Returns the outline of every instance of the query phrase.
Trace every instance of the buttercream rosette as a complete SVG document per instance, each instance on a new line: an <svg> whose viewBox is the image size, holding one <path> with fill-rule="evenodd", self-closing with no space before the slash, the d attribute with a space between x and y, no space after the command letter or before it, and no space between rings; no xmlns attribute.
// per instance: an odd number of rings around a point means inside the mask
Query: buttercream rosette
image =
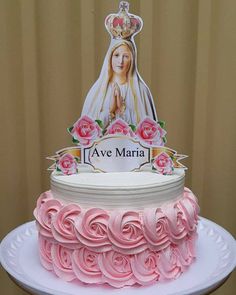
<svg viewBox="0 0 236 295"><path fill-rule="evenodd" d="M150 284L156 281L177 278L195 259L195 248L197 236L197 227L199 208L196 198L191 191L185 188L183 195L178 200L165 204L160 207L148 208L141 210L107 210L99 208L84 208L78 204L68 204L61 200L56 200L50 192L46 192L39 197L34 213L39 231L39 252L42 265L48 270L54 271L56 275L66 281L77 279L82 282L90 284L102 284L106 283L114 287L119 288L136 284L145 285Z"/></svg>

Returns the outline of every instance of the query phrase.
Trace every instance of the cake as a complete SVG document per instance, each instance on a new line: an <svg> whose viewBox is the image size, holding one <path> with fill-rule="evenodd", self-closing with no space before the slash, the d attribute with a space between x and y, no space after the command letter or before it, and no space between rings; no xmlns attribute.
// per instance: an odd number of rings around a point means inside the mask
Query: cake
<svg viewBox="0 0 236 295"><path fill-rule="evenodd" d="M116 288L137 285L145 285L171 279L175 279L194 262L199 209L196 197L185 185L185 167L178 162L183 156L178 154L172 149L165 147L166 135L163 122L158 121L152 97L150 91L139 75L136 65L136 49L133 37L142 29L142 20L137 16L128 13L128 2L121 2L119 14L109 15L106 19L105 24L112 38L99 78L91 89L86 97L81 117L72 127L68 129L76 146L63 149L50 158L54 161L51 177L51 189L39 196L34 213L39 234L38 243L41 263L44 268L55 273L61 279L67 281L77 280L87 284L107 284Z"/></svg>

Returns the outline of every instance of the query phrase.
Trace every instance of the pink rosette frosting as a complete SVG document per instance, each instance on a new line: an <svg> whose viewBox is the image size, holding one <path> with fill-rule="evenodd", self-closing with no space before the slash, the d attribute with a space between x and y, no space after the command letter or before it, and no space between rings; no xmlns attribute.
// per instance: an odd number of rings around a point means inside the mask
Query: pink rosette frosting
<svg viewBox="0 0 236 295"><path fill-rule="evenodd" d="M193 196L192 192L190 192L185 189L184 196L184 198L179 201L176 206L178 211L178 213L177 214L182 223L189 232L194 231L196 231L195 230L197 226L199 210L199 207L195 200L194 200L192 196Z"/></svg>
<svg viewBox="0 0 236 295"><path fill-rule="evenodd" d="M96 208L91 208L93 209L89 209L78 217L75 223L76 233L77 238L83 245L93 249L95 251L102 252L111 250L111 244L108 239L107 232L109 217L108 213L104 210Z"/></svg>
<svg viewBox="0 0 236 295"><path fill-rule="evenodd" d="M131 260L131 265L133 272L134 275L137 280L138 283L142 285L146 285L158 280L160 275L157 267L158 263L158 255L154 252L148 249L146 250L133 256Z"/></svg>
<svg viewBox="0 0 236 295"><path fill-rule="evenodd" d="M180 267L181 267L183 271L185 267L190 265L193 261L196 256L195 253L195 244L197 236L196 232L195 234L194 232L191 236L187 236L186 239L187 240L182 241L178 246L174 247L173 246L174 253L175 251L177 258L178 256L178 263Z"/></svg>
<svg viewBox="0 0 236 295"><path fill-rule="evenodd" d="M99 255L98 260L99 266L105 278L105 282L114 287L119 288L123 287L127 285L128 286L132 285L136 282L135 281L131 267L130 258L130 256L121 254L117 252L111 251L107 252Z"/></svg>
<svg viewBox="0 0 236 295"><path fill-rule="evenodd" d="M146 249L147 245L146 241L144 237L140 218L138 212L130 211L125 212L113 212L110 217L108 234L109 238L112 243L113 247L116 251L127 254L135 254L140 252Z"/></svg>
<svg viewBox="0 0 236 295"><path fill-rule="evenodd" d="M74 156L70 154L66 153L67 154L62 155L57 162L57 166L61 171L64 175L69 175L76 174L77 170L77 162Z"/></svg>
<svg viewBox="0 0 236 295"><path fill-rule="evenodd" d="M36 219L37 219L38 213L38 211L44 203L53 198L51 191L47 191L43 193L42 193L38 199L37 200L36 208L35 209L33 213Z"/></svg>
<svg viewBox="0 0 236 295"><path fill-rule="evenodd" d="M74 251L73 255L73 259L72 266L75 274L79 280L85 283L91 283L89 284L96 283L101 283L102 281L102 274L100 268L98 264L98 256L101 254L96 253L85 248L80 248L82 249L76 250Z"/></svg>
<svg viewBox="0 0 236 295"><path fill-rule="evenodd" d="M55 240L61 243L70 244L78 244L78 240L75 233L74 225L75 221L78 217L81 211L81 209L78 205L74 204L71 204L64 206L54 217L52 221L52 226L51 228L53 236Z"/></svg>
<svg viewBox="0 0 236 295"><path fill-rule="evenodd" d="M171 158L167 153L163 152L157 156L154 160L153 162L153 166L157 171L159 173L165 175L171 175L173 173L174 165L173 167L173 162Z"/></svg>
<svg viewBox="0 0 236 295"><path fill-rule="evenodd" d="M159 252L158 267L160 274L161 279L176 279L180 275L182 271L181 268L182 268L180 264L179 263L178 257L176 254L175 248L174 248L171 246L170 246L165 249Z"/></svg>
<svg viewBox="0 0 236 295"><path fill-rule="evenodd" d="M168 227L169 231L168 232L170 241L176 244L180 243L182 239L184 239L188 233L188 231L185 227L181 218L180 214L178 214L178 210L176 205L170 204L163 206L162 209L163 214L167 217L168 223Z"/></svg>
<svg viewBox="0 0 236 295"><path fill-rule="evenodd" d="M89 145L95 140L99 137L101 136L101 129L97 123L87 115L84 115L74 124L72 129L70 132L73 137L80 142L80 144L85 146Z"/></svg>
<svg viewBox="0 0 236 295"><path fill-rule="evenodd" d="M57 276L64 280L65 281L71 281L76 278L72 268L72 256L73 250L64 247L58 244L53 244L51 250L52 257L53 263L53 268Z"/></svg>
<svg viewBox="0 0 236 295"><path fill-rule="evenodd" d="M53 270L53 266L52 264L53 262L51 252L52 247L53 243L51 240L44 237L39 234L38 238L39 246L40 260L43 266L48 270Z"/></svg>
<svg viewBox="0 0 236 295"><path fill-rule="evenodd" d="M144 235L146 239L150 245L150 248L157 251L161 250L165 248L170 244L169 235L168 221L166 216L162 213L161 209L151 208L149 208L144 210L143 215L143 223Z"/></svg>
<svg viewBox="0 0 236 295"><path fill-rule="evenodd" d="M48 200L44 203L41 206L38 210L37 218L36 219L40 234L41 234L46 237L52 237L51 226L53 217L58 213L63 206L61 202L59 200L53 199L49 199L51 200Z"/></svg>
<svg viewBox="0 0 236 295"><path fill-rule="evenodd" d="M150 145L163 146L164 146L164 142L163 138L165 137L166 133L166 131L162 128L161 127L159 123L148 117L139 123L139 124L136 131L136 134L141 140Z"/></svg>
<svg viewBox="0 0 236 295"><path fill-rule="evenodd" d="M130 127L125 121L121 119L116 119L108 128L106 134L115 134L124 135L132 137L134 136L134 132L132 131Z"/></svg>

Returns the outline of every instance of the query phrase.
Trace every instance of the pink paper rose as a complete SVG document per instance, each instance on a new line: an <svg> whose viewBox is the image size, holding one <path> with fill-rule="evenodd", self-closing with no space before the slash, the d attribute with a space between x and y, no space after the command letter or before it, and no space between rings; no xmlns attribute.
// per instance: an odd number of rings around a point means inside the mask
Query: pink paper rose
<svg viewBox="0 0 236 295"><path fill-rule="evenodd" d="M44 237L40 234L38 238L39 244L40 260L42 264L47 270L53 270L52 262L52 258L51 251L53 243L52 244L51 240Z"/></svg>
<svg viewBox="0 0 236 295"><path fill-rule="evenodd" d="M98 264L98 256L101 254L96 253L85 248L80 248L82 249L76 250L74 251L73 256L73 261L72 263L74 272L77 278L81 281L85 283L101 283L102 281L102 274L100 268Z"/></svg>
<svg viewBox="0 0 236 295"><path fill-rule="evenodd" d="M107 236L107 230L109 217L108 213L104 210L96 208L91 208L93 209L88 209L85 213L80 215L77 219L75 225L77 238L82 244L88 247L93 249L98 252L102 251L102 252L111 250L111 244Z"/></svg>
<svg viewBox="0 0 236 295"><path fill-rule="evenodd" d="M69 175L76 174L77 170L77 162L74 156L70 154L66 153L67 154L62 155L57 162L57 168L65 175Z"/></svg>
<svg viewBox="0 0 236 295"><path fill-rule="evenodd" d="M147 248L147 244L143 234L141 222L138 212L130 211L125 211L127 212L112 213L110 218L108 236L113 245L113 249L114 249L125 254L132 254L141 252Z"/></svg>
<svg viewBox="0 0 236 295"><path fill-rule="evenodd" d="M170 243L169 238L169 234L168 221L166 217L161 211L160 209L153 208L149 208L144 210L143 217L143 221L144 235L150 246L153 250L158 251L167 247Z"/></svg>
<svg viewBox="0 0 236 295"><path fill-rule="evenodd" d="M37 224L39 228L39 231L43 236L48 237L52 237L51 228L52 220L54 215L55 215L59 212L63 205L62 204L59 200L51 199L43 204L42 205L38 211L37 219Z"/></svg>
<svg viewBox="0 0 236 295"><path fill-rule="evenodd" d="M138 283L142 285L146 285L152 283L158 279L160 275L157 267L158 261L158 255L154 252L147 249L147 250L133 256L131 260L131 268L132 266L133 273L136 278Z"/></svg>
<svg viewBox="0 0 236 295"><path fill-rule="evenodd" d="M105 277L105 281L109 284L114 287L119 288L123 287L127 285L133 285L135 282L132 271L130 261L130 257L113 251L110 251L99 255L98 260L99 265L102 272Z"/></svg>
<svg viewBox="0 0 236 295"><path fill-rule="evenodd" d="M153 166L157 171L159 173L165 175L169 175L173 173L173 162L171 158L167 153L163 152L157 156L154 160L153 162Z"/></svg>
<svg viewBox="0 0 236 295"><path fill-rule="evenodd" d="M78 240L77 240L75 232L74 225L76 219L79 215L81 211L80 207L78 205L74 204L71 204L64 206L54 217L52 221L52 228L51 226L52 233L54 237L57 241L61 243L72 244L78 244Z"/></svg>
<svg viewBox="0 0 236 295"><path fill-rule="evenodd" d="M72 256L73 250L63 247L62 246L58 244L54 244L51 249L53 264L53 268L57 276L61 278L62 280L67 281L71 281L76 278L72 268Z"/></svg>
<svg viewBox="0 0 236 295"><path fill-rule="evenodd" d="M81 143L80 144L85 146L89 145L95 140L99 137L101 136L101 129L97 123L92 119L86 115L84 115L74 124L72 129L70 131L71 135L77 140Z"/></svg>
<svg viewBox="0 0 236 295"><path fill-rule="evenodd" d="M166 131L162 128L161 127L159 123L148 117L139 123L139 124L137 128L136 134L141 140L150 145L160 146L164 146L164 138L166 134Z"/></svg>
<svg viewBox="0 0 236 295"><path fill-rule="evenodd" d="M125 121L121 119L116 119L108 128L106 134L116 134L129 136L133 137L134 135L134 134L130 127Z"/></svg>

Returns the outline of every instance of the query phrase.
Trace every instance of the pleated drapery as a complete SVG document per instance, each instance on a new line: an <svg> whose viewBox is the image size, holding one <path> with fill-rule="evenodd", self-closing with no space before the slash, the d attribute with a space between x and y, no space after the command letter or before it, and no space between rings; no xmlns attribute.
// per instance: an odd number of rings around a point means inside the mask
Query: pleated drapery
<svg viewBox="0 0 236 295"><path fill-rule="evenodd" d="M2 238L12 229L33 218L32 214L38 194L49 188L49 173L46 169L51 163L45 158L61 148L71 145L71 138L65 129L79 118L86 93L98 76L110 39L104 27L104 19L109 13L118 11L119 0L0 0L0 76L1 160L0 232ZM201 215L218 223L235 235L236 231L234 182L236 163L235 159L236 135L236 82L236 2L229 0L132 0L130 4L130 11L141 16L144 22L143 31L136 37L139 71L153 94L159 119L166 121L168 146L190 156L183 162L188 166L186 185L191 188L198 197L201 208ZM26 294L13 284L1 269L0 276L0 293L10 295ZM231 295L235 289L235 274L231 279L213 294Z"/></svg>

